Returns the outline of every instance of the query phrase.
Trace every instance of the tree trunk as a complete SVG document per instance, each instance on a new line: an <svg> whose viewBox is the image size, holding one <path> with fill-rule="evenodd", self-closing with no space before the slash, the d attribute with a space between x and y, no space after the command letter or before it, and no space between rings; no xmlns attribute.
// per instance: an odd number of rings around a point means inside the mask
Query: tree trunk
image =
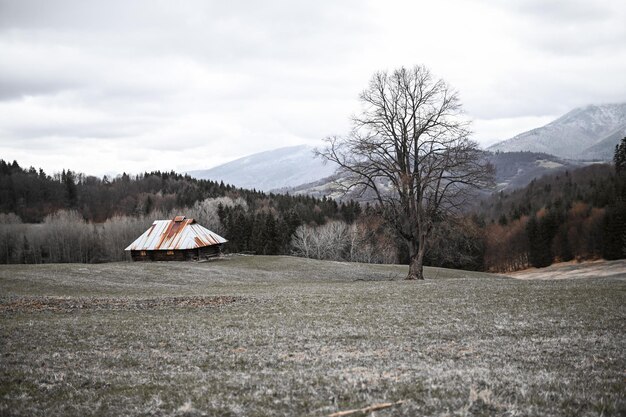
<svg viewBox="0 0 626 417"><path fill-rule="evenodd" d="M406 280L424 280L423 269L424 245L420 245L416 242L409 242L409 253L410 257L409 270Z"/></svg>

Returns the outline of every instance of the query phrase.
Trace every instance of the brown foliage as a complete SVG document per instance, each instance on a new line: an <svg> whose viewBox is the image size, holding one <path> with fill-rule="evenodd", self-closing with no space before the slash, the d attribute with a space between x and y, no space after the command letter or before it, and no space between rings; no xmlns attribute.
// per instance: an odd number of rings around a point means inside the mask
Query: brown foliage
<svg viewBox="0 0 626 417"><path fill-rule="evenodd" d="M489 271L498 272L504 272L527 268L528 264L528 239L526 233L526 225L528 221L528 216L524 216L519 219L511 222L506 225L495 223L491 224L486 227L485 260L485 269Z"/></svg>

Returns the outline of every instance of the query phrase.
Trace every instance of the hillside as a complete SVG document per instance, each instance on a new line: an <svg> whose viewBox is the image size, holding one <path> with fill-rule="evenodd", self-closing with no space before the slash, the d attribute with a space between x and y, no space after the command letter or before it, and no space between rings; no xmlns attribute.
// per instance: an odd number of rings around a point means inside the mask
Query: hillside
<svg viewBox="0 0 626 417"><path fill-rule="evenodd" d="M489 159L496 169L496 177L497 191L505 190L510 191L524 187L529 184L532 180L540 177L578 168L583 165L576 161L563 159L550 154L531 152L497 152L490 155Z"/></svg>
<svg viewBox="0 0 626 417"><path fill-rule="evenodd" d="M586 167L542 177L533 181L524 188L496 193L478 204L474 211L484 224L485 251L484 258L486 270L505 271L524 269L529 266L544 267L553 263L573 260L618 259L626 257L623 244L626 238L626 176L617 174L612 167L606 164L595 164Z"/></svg>
<svg viewBox="0 0 626 417"><path fill-rule="evenodd" d="M188 172L194 177L220 180L250 189L269 190L274 192L307 195L319 198L325 197L337 199L357 199L364 200L363 196L351 195L345 196L337 190L336 182L342 179L335 175L335 166L329 163L324 165L322 160L314 157L313 148L306 146L288 148L282 148L249 156L209 170ZM526 185L535 178L548 174L578 167L581 163L574 160L568 160L544 153L527 152L495 152L489 155L490 161L496 168L496 182L499 190L520 188ZM602 151L598 149L597 154Z"/></svg>
<svg viewBox="0 0 626 417"><path fill-rule="evenodd" d="M500 191L505 190L509 191L524 187L529 184L532 180L543 176L574 169L583 166L581 162L573 160L566 160L549 154L533 152L497 152L488 154L489 159L496 169L495 180L497 186L495 190L488 190L484 193L489 194L494 191ZM277 191L298 195L308 195L318 198L325 197L340 199L352 199L366 201L374 196L369 195L361 196L354 194L343 195L336 185L342 181L341 176L333 175L313 182L292 187L281 188Z"/></svg>
<svg viewBox="0 0 626 417"><path fill-rule="evenodd" d="M611 160L615 146L626 133L626 103L619 104L591 105L575 109L546 125L520 134L510 139L494 144L487 150L504 152L523 151L540 152L554 155L563 158L591 160L592 159Z"/></svg>
<svg viewBox="0 0 626 417"><path fill-rule="evenodd" d="M580 155L581 159L596 160L609 161L613 159L615 151L615 147L626 135L626 128L620 127L612 133L608 135L603 139L588 148Z"/></svg>
<svg viewBox="0 0 626 417"><path fill-rule="evenodd" d="M187 174L199 179L209 179L233 184L238 187L268 191L279 188L294 186L314 181L331 175L335 169L334 165L324 163L321 159L315 157L313 147L304 145L289 147L285 147L250 155L210 169L190 171Z"/></svg>
<svg viewBox="0 0 626 417"><path fill-rule="evenodd" d="M613 168L607 164L594 164L589 166L563 172L558 172L537 178L524 187L495 193L489 198L480 202L478 212L489 220L498 220L503 214L509 219L516 219L523 215L530 215L544 208L552 208L567 209L577 202L588 204L593 207L602 207L619 202L621 198L626 197L626 177L615 175Z"/></svg>
<svg viewBox="0 0 626 417"><path fill-rule="evenodd" d="M487 149L497 155L493 159L494 165L501 168L497 174L498 189L523 187L533 179L550 172L572 168L581 164L573 160L595 160L608 161L612 159L615 146L626 133L626 103L596 106L592 105L575 109L545 126L537 128L491 146ZM195 178L221 181L244 188L268 191L286 192L338 198L340 194L334 191L330 183L337 166L315 157L312 146L301 145L276 149L250 155L210 169L189 171L188 174ZM498 153L512 153L508 155L498 155ZM531 152L530 156L521 152Z"/></svg>

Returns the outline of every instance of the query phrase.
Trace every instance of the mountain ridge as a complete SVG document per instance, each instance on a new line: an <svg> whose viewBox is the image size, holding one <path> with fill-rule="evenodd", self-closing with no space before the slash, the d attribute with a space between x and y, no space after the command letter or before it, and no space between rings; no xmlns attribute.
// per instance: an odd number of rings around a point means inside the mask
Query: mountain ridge
<svg viewBox="0 0 626 417"><path fill-rule="evenodd" d="M296 186L314 181L331 175L335 170L334 166L326 163L321 159L314 156L314 147L307 145L297 145L295 146L283 147L249 155L210 169L188 171L187 174L199 179L208 179L225 182L239 187L264 191L269 191L280 188Z"/></svg>
<svg viewBox="0 0 626 417"><path fill-rule="evenodd" d="M611 159L613 148L626 133L626 103L614 103L599 105L588 105L574 109L542 127L535 128L517 135L512 138L502 141L488 147L487 150L492 151L512 152L525 151L546 153L562 158L583 160L598 159L607 161Z"/></svg>
<svg viewBox="0 0 626 417"><path fill-rule="evenodd" d="M579 166L585 161L608 161L612 159L615 146L626 134L626 103L591 105L576 108L545 125L519 134L508 140L499 142L487 148L493 163L498 167L498 189L515 188L523 186L536 177L560 170ZM270 150L246 156L210 169L186 172L195 178L222 181L239 187L264 191L306 193L319 196L324 195L336 197L336 193L328 187L337 166L314 156L314 147L307 145L298 145Z"/></svg>
<svg viewBox="0 0 626 417"><path fill-rule="evenodd" d="M496 170L496 187L491 191L509 191L525 187L534 179L548 175L575 169L587 165L583 162L563 159L549 154L525 151L521 152L492 152L486 151L488 160ZM341 200L347 200L351 199L365 201L370 200L374 196L366 194L365 197L349 193L345 195L338 190L337 183L342 181L341 176L335 174L328 177L294 187L283 187L274 191L296 195L304 194L319 198L324 196Z"/></svg>

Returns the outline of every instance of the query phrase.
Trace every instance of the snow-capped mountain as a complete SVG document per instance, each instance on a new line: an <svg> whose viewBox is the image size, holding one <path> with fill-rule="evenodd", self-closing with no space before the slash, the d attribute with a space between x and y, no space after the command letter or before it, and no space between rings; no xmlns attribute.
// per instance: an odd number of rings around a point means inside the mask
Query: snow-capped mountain
<svg viewBox="0 0 626 417"><path fill-rule="evenodd" d="M620 104L591 105L575 109L545 126L522 133L510 139L498 143L489 147L488 150L505 152L522 151L540 152L554 155L563 158L591 160L592 159L611 160L615 146L626 134L626 103Z"/></svg>
<svg viewBox="0 0 626 417"><path fill-rule="evenodd" d="M335 170L335 166L329 163L325 164L323 160L315 156L313 147L305 145L280 148L247 156L210 169L204 170L189 171L188 174L199 179L209 179L234 185L238 187L266 191L286 187L290 187L312 182L331 175Z"/></svg>

